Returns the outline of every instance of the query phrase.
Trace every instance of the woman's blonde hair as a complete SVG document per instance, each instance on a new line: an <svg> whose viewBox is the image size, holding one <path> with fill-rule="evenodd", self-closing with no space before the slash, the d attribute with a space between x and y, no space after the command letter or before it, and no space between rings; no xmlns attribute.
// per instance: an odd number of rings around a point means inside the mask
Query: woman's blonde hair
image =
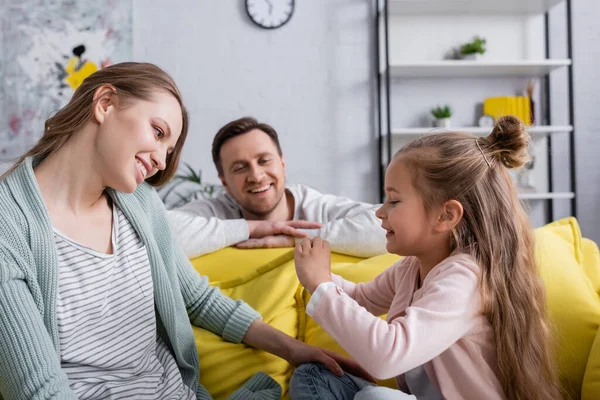
<svg viewBox="0 0 600 400"><path fill-rule="evenodd" d="M547 320L545 290L534 259L534 236L526 213L517 197L517 192L507 169L522 166L528 159L529 136L524 126L517 118L508 116L499 119L490 135L484 138L477 138L470 134L455 132L442 133L423 137L407 145L396 154L411 171L412 183L422 196L427 211L452 199L460 202L464 210L463 217L453 231L451 240L452 250L470 254L476 259L481 268L482 313L489 321L493 330L499 379L507 399L516 400L544 400L561 398L552 346L551 331Z"/></svg>
<svg viewBox="0 0 600 400"><path fill-rule="evenodd" d="M181 151L187 135L188 127L188 115L183 103L181 94L174 81L167 73L157 66L149 63L125 62L106 67L97 71L85 79L75 92L67 105L46 121L43 135L37 143L16 162L3 176L7 175L19 165L28 157L43 158L53 153L66 143L73 134L78 131L93 118L94 95L97 89L104 85L110 85L116 89L115 94L122 105L134 100L151 100L154 91L161 90L173 95L180 105L182 114L182 130L179 138L172 152L166 158L166 168L146 180L150 184L154 186L161 186L171 179L178 167Z"/></svg>

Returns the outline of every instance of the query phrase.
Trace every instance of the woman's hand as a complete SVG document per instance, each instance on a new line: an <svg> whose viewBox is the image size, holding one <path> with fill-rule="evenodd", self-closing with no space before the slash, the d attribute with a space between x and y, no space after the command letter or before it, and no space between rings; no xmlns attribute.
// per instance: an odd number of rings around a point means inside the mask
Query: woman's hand
<svg viewBox="0 0 600 400"><path fill-rule="evenodd" d="M324 365L335 375L340 376L345 372L349 373L353 375L375 383L375 379L367 372L356 363L356 361L329 350L323 349L300 342L297 342L297 344L291 348L290 354L286 358L289 363L294 366L298 366L305 363L320 363Z"/></svg>
<svg viewBox="0 0 600 400"><path fill-rule="evenodd" d="M321 283L331 281L331 255L329 243L323 240L318 236L313 239L305 238L302 242L296 245L294 253L295 265L297 275L301 284L312 294Z"/></svg>

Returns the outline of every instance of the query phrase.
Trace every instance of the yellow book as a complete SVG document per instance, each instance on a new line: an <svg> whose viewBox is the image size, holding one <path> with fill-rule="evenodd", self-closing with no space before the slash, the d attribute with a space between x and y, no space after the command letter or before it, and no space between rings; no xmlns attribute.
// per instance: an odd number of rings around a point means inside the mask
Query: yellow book
<svg viewBox="0 0 600 400"><path fill-rule="evenodd" d="M531 125L531 112L529 98L522 96L502 96L498 97L492 97L484 99L483 108L483 113L491 116L496 120L501 117L507 115L512 115L517 117L527 125Z"/></svg>
<svg viewBox="0 0 600 400"><path fill-rule="evenodd" d="M525 109L525 118L526 124L530 126L531 125L533 124L532 118L532 114L530 98L529 97L525 97L523 98Z"/></svg>

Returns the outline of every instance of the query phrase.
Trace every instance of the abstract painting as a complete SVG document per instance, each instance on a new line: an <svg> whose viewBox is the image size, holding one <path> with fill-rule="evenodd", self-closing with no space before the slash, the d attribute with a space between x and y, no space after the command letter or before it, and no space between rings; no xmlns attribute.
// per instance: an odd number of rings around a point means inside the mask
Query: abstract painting
<svg viewBox="0 0 600 400"><path fill-rule="evenodd" d="M0 160L12 159L20 155L36 142L43 133L45 120L68 102L75 90L85 78L97 70L113 63L131 60L132 42L132 9L131 0L91 0L57 1L22 1L4 4L0 13L0 102Z"/></svg>

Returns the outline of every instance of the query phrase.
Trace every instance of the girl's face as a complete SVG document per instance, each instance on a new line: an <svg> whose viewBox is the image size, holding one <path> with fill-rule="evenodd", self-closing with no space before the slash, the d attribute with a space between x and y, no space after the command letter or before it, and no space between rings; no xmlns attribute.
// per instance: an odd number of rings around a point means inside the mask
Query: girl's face
<svg viewBox="0 0 600 400"><path fill-rule="evenodd" d="M173 150L179 138L182 128L182 111L177 99L169 93L164 91L156 91L149 101L135 100L127 104L120 104L115 96L102 98L94 108L95 117L99 125L99 131L95 143L98 156L95 161L96 170L101 171L100 175L104 185L125 193L132 193L140 183L155 174L159 170L165 169L167 154Z"/></svg>
<svg viewBox="0 0 600 400"><path fill-rule="evenodd" d="M436 234L436 217L431 213L426 212L421 196L413 186L410 171L398 156L390 164L386 172L385 185L386 201L376 212L377 217L382 220L382 226L386 231L387 242L386 247L388 252L404 256L419 256L427 253L434 245Z"/></svg>

